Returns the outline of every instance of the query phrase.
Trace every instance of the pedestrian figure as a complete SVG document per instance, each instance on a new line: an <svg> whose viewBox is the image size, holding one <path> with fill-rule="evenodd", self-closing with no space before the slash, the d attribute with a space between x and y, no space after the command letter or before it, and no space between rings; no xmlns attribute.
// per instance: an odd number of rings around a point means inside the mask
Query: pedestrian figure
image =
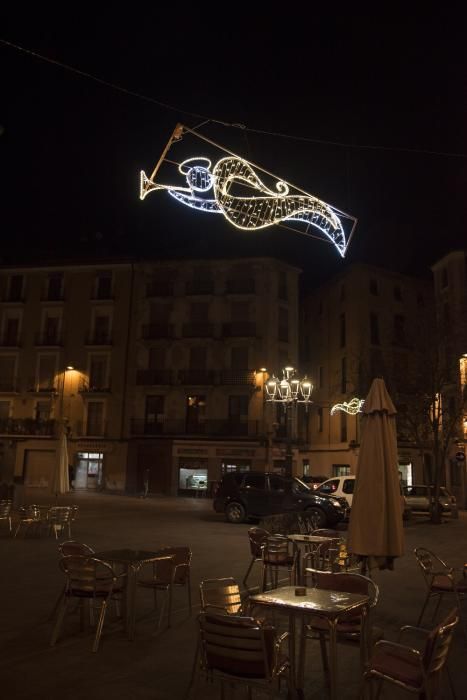
<svg viewBox="0 0 467 700"><path fill-rule="evenodd" d="M145 498L148 496L149 486L149 479L150 471L151 470L147 469L144 472L143 479L143 483L144 489L143 498Z"/></svg>

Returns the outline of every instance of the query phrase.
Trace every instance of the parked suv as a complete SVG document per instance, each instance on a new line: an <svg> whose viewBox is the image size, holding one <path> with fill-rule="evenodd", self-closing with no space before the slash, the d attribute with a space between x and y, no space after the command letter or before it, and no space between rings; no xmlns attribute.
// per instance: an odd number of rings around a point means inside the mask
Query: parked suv
<svg viewBox="0 0 467 700"><path fill-rule="evenodd" d="M295 511L308 511L312 516L313 524L317 528L335 525L344 519L346 507L344 502L325 496L321 496L312 490L298 478L282 476L274 473L251 472L235 472L224 475L213 502L214 510L219 513L223 512L230 523L239 523L250 517L261 517L273 514Z"/></svg>
<svg viewBox="0 0 467 700"><path fill-rule="evenodd" d="M352 504L356 475L348 475L328 479L318 486L316 493L323 495L333 496L337 498L345 498L348 505L347 515L350 515L350 511ZM400 487L401 491L401 504L404 520L409 519L411 514L411 507L408 499L404 495L402 487Z"/></svg>
<svg viewBox="0 0 467 700"><path fill-rule="evenodd" d="M432 504L434 500L434 487L426 485L412 485L403 487L404 495L413 512L419 512L430 513ZM457 509L457 505L456 498L450 494L446 488L441 486L439 492L439 502L442 513L451 513Z"/></svg>

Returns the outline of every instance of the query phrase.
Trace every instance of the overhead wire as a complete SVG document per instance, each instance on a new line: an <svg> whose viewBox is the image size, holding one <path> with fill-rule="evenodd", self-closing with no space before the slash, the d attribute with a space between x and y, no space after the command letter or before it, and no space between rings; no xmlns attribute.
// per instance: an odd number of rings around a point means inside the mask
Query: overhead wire
<svg viewBox="0 0 467 700"><path fill-rule="evenodd" d="M398 152L443 157L466 158L467 154L459 152L435 150L373 144L360 144L316 138L304 135L297 135L251 127L237 122L231 122L181 108L106 80L80 69L26 48L5 39L0 38L0 43L4 45L22 52L42 61L49 63L122 93L150 103L174 112L203 120L204 121L192 130L198 129L210 122L227 127L239 129L253 133L271 137L312 143L320 145L351 149L366 150L375 150L391 152Z"/></svg>

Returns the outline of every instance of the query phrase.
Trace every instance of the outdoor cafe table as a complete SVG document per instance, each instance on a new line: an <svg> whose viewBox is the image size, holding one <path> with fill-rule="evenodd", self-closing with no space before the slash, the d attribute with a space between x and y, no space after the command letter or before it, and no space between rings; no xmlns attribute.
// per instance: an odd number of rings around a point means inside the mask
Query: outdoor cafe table
<svg viewBox="0 0 467 700"><path fill-rule="evenodd" d="M303 649L306 617L310 615L316 615L326 618L329 624L330 688L330 700L336 699L337 669L337 634L336 627L340 617L351 612L356 615L361 614L362 622L360 643L361 647L361 656L363 660L367 633L367 606L370 598L365 595L322 589L303 587L306 595L296 595L296 586L286 586L250 596L249 601L250 610L257 606L267 607L288 614L289 622L289 646L291 689L296 697L303 697L304 653L300 654L298 673L296 668L295 647L295 620L298 615L302 620L300 645Z"/></svg>
<svg viewBox="0 0 467 700"><path fill-rule="evenodd" d="M134 640L135 628L135 612L136 584L137 574L142 565L146 563L151 563L165 557L157 554L157 552L140 550L126 549L111 550L96 552L93 556L109 563L122 565L125 575L126 573L125 584L126 594L124 603L125 623L129 640Z"/></svg>
<svg viewBox="0 0 467 700"><path fill-rule="evenodd" d="M309 546L312 553L322 544L327 542L328 543L332 540L338 539L334 537L327 537L319 535L308 535L299 533L297 534L291 534L286 537L293 543L294 553L296 556L295 583L302 583L301 570L301 553L299 545L304 544Z"/></svg>

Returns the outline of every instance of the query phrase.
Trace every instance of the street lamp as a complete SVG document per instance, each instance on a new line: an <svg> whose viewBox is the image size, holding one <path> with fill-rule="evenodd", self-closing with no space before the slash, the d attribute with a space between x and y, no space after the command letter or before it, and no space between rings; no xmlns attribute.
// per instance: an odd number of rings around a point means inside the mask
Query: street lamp
<svg viewBox="0 0 467 700"><path fill-rule="evenodd" d="M313 390L313 384L306 376L302 379L298 379L296 369L290 365L282 368L282 379L278 379L274 374L271 377L265 384L266 394L266 401L273 403L280 404L284 407L286 422L286 454L285 469L287 474L291 476L292 470L292 437L291 422L293 425L292 412L298 404L305 404L306 410L311 402L311 394Z"/></svg>

